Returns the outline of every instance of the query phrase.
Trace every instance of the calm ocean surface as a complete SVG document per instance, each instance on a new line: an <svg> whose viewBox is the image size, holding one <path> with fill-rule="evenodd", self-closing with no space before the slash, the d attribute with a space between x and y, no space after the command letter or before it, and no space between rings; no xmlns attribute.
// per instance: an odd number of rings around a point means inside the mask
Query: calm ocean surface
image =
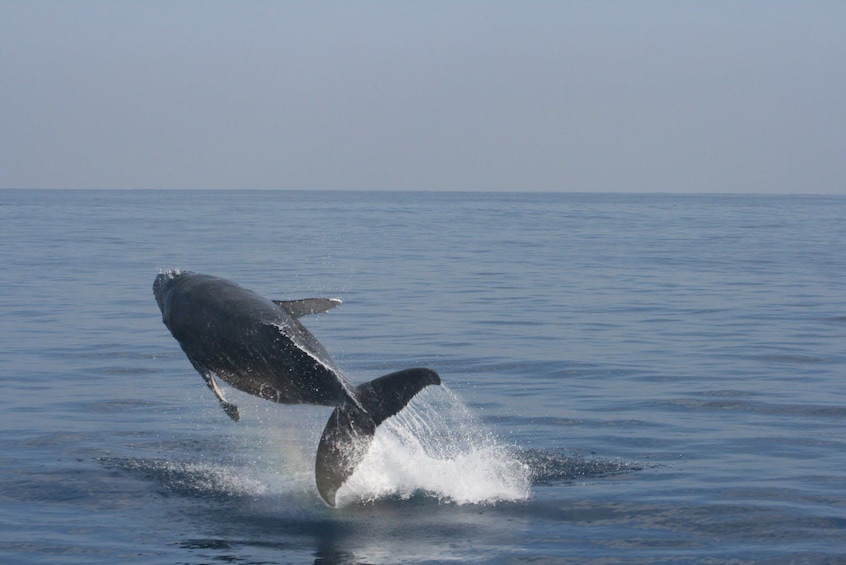
<svg viewBox="0 0 846 565"><path fill-rule="evenodd" d="M394 563L407 562L846 563L846 197L274 192L132 192L0 191L0 337L0 563ZM415 365L436 368L447 386L426 388L402 414L380 427L368 457L340 494L342 507L326 508L313 485L314 450L330 410L324 407L275 405L231 390L227 393L241 408L242 422L231 423L162 323L151 289L155 274L170 267L221 275L271 298L340 297L343 306L304 321L354 383Z"/></svg>

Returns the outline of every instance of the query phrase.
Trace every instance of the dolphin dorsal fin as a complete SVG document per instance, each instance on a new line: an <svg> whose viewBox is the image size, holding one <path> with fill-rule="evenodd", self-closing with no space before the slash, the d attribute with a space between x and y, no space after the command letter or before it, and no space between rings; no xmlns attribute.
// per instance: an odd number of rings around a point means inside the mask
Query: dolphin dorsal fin
<svg viewBox="0 0 846 565"><path fill-rule="evenodd" d="M333 298L308 298L297 300L288 301L274 300L273 302L282 308L295 319L306 315L321 313L326 311L342 303L341 299Z"/></svg>

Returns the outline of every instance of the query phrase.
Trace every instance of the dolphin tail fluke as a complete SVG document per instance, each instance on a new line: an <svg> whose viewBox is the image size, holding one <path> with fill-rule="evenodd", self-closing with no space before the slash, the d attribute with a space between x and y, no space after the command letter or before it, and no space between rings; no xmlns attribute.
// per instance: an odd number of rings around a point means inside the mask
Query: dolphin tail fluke
<svg viewBox="0 0 846 565"><path fill-rule="evenodd" d="M398 413L420 390L429 385L438 385L442 383L439 376L434 370L423 368L413 368L389 374L359 385L356 390L357 396L364 408L378 426L386 419Z"/></svg>
<svg viewBox="0 0 846 565"><path fill-rule="evenodd" d="M315 464L315 473L318 490L321 496L328 505L335 506L335 496L337 491L352 473L366 453L372 441L376 426L372 418L351 400L336 407L326 425L319 444Z"/></svg>
<svg viewBox="0 0 846 565"><path fill-rule="evenodd" d="M326 425L318 447L315 471L318 491L327 504L334 507L336 492L353 472L365 455L371 443L377 426L401 410L425 386L442 383L437 373L429 369L413 368L386 375L358 386L356 390L356 403L352 398L336 407Z"/></svg>

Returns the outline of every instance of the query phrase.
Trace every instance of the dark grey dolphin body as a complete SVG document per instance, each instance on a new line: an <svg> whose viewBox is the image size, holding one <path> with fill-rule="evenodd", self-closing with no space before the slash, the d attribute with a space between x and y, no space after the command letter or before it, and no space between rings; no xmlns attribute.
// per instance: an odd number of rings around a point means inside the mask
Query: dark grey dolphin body
<svg viewBox="0 0 846 565"><path fill-rule="evenodd" d="M237 389L278 403L327 405L335 408L325 428L318 447L315 472L318 491L328 504L334 506L336 492L365 455L378 425L400 411L425 385L440 384L440 377L430 369L414 368L387 375L358 386L353 385L336 366L326 350L298 319L304 315L322 312L340 304L340 300L319 298L290 301L272 301L227 280L207 275L175 270L158 275L152 288L164 322L191 362L215 394L226 413L235 421L239 420L238 408L225 400L214 378L219 377Z"/></svg>

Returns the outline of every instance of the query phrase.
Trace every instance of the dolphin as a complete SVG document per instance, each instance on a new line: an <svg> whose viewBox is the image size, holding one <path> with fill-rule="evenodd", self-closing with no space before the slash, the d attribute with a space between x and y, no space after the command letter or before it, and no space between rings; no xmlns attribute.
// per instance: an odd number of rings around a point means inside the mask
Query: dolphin
<svg viewBox="0 0 846 565"><path fill-rule="evenodd" d="M335 407L321 436L316 455L315 475L318 492L328 505L335 506L335 495L363 458L371 443L377 426L400 411L425 386L442 384L439 375L429 368L413 368L395 372L357 386L345 377L322 345L299 321L299 317L323 312L342 303L338 298L311 298L291 301L269 300L226 279L187 271L169 270L158 275L153 285L154 295L162 314L162 321L178 342L191 363L215 395L226 414L236 422L240 419L238 408L225 399L216 377L245 392L277 403L326 405Z"/></svg>

